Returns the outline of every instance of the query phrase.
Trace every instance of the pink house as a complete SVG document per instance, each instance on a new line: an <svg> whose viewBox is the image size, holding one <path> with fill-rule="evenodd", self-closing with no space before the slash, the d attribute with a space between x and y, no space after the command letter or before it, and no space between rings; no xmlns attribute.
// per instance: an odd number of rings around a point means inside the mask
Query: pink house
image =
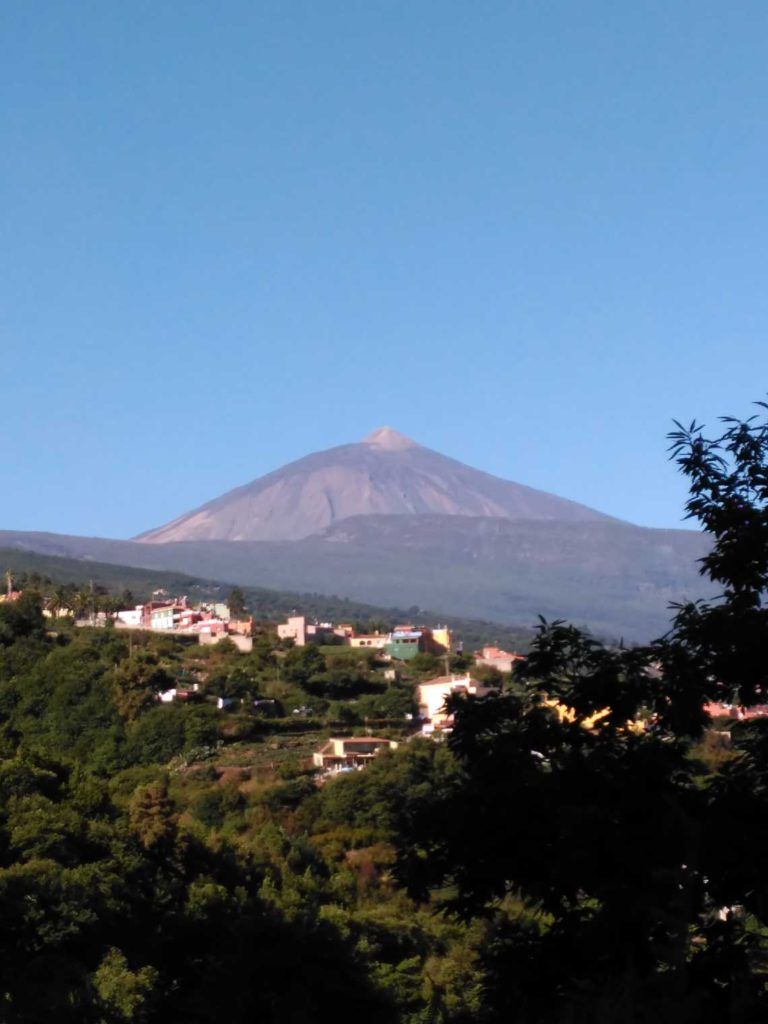
<svg viewBox="0 0 768 1024"><path fill-rule="evenodd" d="M517 662L525 660L524 656L516 652L509 652L494 646L487 646L474 653L475 664L496 668L502 672L511 672Z"/></svg>

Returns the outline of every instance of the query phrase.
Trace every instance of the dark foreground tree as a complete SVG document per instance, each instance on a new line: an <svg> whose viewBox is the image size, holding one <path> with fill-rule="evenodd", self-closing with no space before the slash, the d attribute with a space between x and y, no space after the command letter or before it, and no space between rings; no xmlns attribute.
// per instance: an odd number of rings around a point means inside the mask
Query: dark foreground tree
<svg viewBox="0 0 768 1024"><path fill-rule="evenodd" d="M238 587L234 587L230 592L227 601L230 613L233 619L239 619L245 616L247 612L247 607L245 597L242 589Z"/></svg>
<svg viewBox="0 0 768 1024"><path fill-rule="evenodd" d="M610 649L571 626L542 623L532 653L514 688L498 698L455 701L456 725L450 743L462 769L440 797L410 802L399 820L399 874L420 898L439 888L449 892L451 906L461 914L489 918L489 942L485 953L487 1019L528 1024L753 1021L768 1015L768 719L733 726L730 749L718 767L704 761L702 738L711 723L703 708L709 701L768 702L768 423L763 415L741 422L727 418L723 435L709 440L695 423L670 435L673 456L691 483L687 510L713 538L701 571L723 586L721 599L677 606L670 632L644 649Z"/></svg>
<svg viewBox="0 0 768 1024"><path fill-rule="evenodd" d="M0 761L0 1018L3 1024L210 1024L224 1020L230 1024L323 1024L327 1021L393 1024L394 1010L386 995L373 985L352 945L334 926L309 912L287 915L275 900L263 898L264 870L225 846L213 851L178 824L163 781L137 788L126 815L111 800L107 784L57 765L22 755Z"/></svg>

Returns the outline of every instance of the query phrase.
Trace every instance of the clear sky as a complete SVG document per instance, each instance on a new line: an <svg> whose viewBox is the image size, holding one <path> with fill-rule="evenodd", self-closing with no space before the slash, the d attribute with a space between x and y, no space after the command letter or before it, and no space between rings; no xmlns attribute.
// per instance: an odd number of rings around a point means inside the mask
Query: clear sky
<svg viewBox="0 0 768 1024"><path fill-rule="evenodd" d="M129 537L310 451L352 441L383 423L462 461L649 526L679 525L685 487L664 454L672 417L713 422L720 413L745 414L768 390L768 5L764 1L612 0L272 0L5 0L0 9L0 320L2 527Z"/></svg>

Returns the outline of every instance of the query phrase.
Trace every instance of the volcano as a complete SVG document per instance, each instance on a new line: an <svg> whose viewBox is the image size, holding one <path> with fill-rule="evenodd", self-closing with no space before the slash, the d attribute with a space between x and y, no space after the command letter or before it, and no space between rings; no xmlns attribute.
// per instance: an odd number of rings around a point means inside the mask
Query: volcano
<svg viewBox="0 0 768 1024"><path fill-rule="evenodd" d="M207 540L247 541L268 540L296 540L315 535L345 519L362 516L423 515L483 517L568 523L606 521L611 517L564 498L497 477L464 464L421 445L389 427L378 428L361 441L313 453L224 494L166 524L139 535L136 540L147 544Z"/></svg>

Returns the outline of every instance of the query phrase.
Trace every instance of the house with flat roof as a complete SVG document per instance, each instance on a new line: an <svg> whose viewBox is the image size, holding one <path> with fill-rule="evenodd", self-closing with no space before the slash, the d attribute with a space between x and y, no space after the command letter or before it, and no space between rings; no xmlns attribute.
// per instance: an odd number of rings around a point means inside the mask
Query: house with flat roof
<svg viewBox="0 0 768 1024"><path fill-rule="evenodd" d="M339 642L332 623L328 622L311 622L303 615L289 616L285 622L277 625L277 637L282 640L287 639L293 640L295 646L300 647L312 643L321 644Z"/></svg>
<svg viewBox="0 0 768 1024"><path fill-rule="evenodd" d="M348 637L346 641L347 645L354 648L361 648L382 649L386 647L389 641L389 634L379 632L371 634L355 634Z"/></svg>
<svg viewBox="0 0 768 1024"><path fill-rule="evenodd" d="M445 705L447 698L454 695L486 696L497 691L472 679L468 673L463 675L447 675L433 678L417 686L417 701L420 715L425 723L422 732L430 733L437 729L450 728L453 722L453 715L446 710Z"/></svg>
<svg viewBox="0 0 768 1024"><path fill-rule="evenodd" d="M390 656L399 660L409 660L416 656L422 648L422 630L401 628L395 630L391 633L385 649Z"/></svg>
<svg viewBox="0 0 768 1024"><path fill-rule="evenodd" d="M363 769L382 749L397 749L397 741L381 738L367 737L332 737L317 751L313 754L313 765L327 773L336 773L346 771Z"/></svg>
<svg viewBox="0 0 768 1024"><path fill-rule="evenodd" d="M526 660L524 656L516 652L510 652L499 648L495 646L487 646L474 653L474 660L477 665L492 667L504 672L511 672L517 662Z"/></svg>

